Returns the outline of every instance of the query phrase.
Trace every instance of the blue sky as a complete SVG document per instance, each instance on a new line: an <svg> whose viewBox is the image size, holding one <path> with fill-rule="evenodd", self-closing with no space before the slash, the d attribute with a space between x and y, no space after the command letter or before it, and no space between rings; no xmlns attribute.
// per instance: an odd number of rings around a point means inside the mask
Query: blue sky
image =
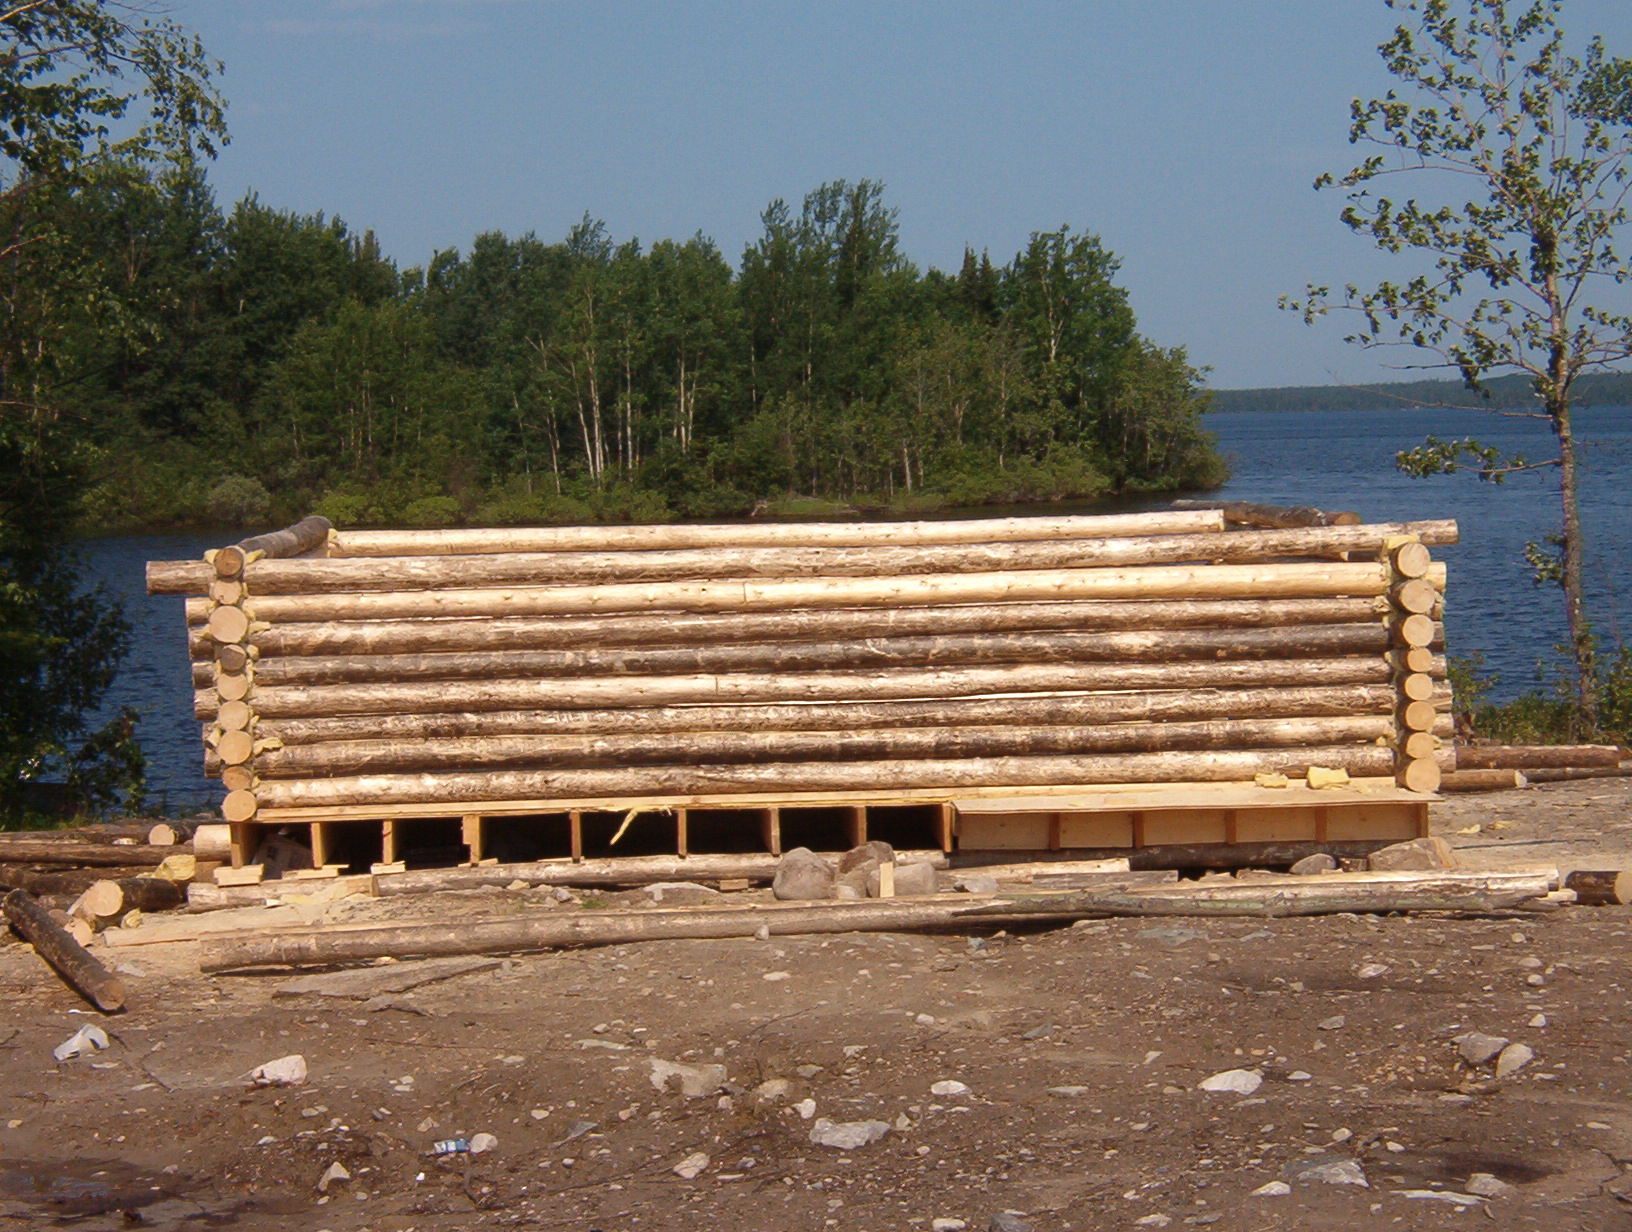
<svg viewBox="0 0 1632 1232"><path fill-rule="evenodd" d="M1219 388L1401 379L1376 356L1342 344L1338 323L1305 327L1275 303L1310 281L1336 283L1401 272L1338 223L1339 195L1310 189L1316 174L1349 168L1348 101L1388 87L1375 50L1398 18L1378 0L1079 0L1078 4L918 2L574 3L514 0L172 0L167 8L222 61L233 139L211 175L223 205L253 188L268 205L334 215L377 234L387 252L407 266L492 229L558 238L587 210L623 239L709 234L734 264L773 197L795 202L824 180L870 178L886 183L906 254L918 264L955 268L966 244L1007 261L1031 233L1063 224L1097 233L1119 257L1143 332L1165 345L1185 345ZM1573 34L1605 33L1613 51L1632 55L1632 6L1625 0L1568 0L1564 26Z"/></svg>

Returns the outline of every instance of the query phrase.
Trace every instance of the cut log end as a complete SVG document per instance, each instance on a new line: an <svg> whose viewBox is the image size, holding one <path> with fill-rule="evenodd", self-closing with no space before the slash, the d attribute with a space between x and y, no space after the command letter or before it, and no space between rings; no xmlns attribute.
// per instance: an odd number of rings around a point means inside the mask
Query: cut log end
<svg viewBox="0 0 1632 1232"><path fill-rule="evenodd" d="M1564 879L1563 888L1574 891L1578 902L1587 905L1632 905L1632 869L1612 870L1577 870L1570 873Z"/></svg>
<svg viewBox="0 0 1632 1232"><path fill-rule="evenodd" d="M1428 572L1432 561L1429 549L1421 543L1407 543L1394 550L1392 560L1395 571L1405 579L1415 579L1424 577Z"/></svg>
<svg viewBox="0 0 1632 1232"><path fill-rule="evenodd" d="M238 546L230 545L219 549L214 553L213 566L219 579L236 579L241 577L247 554Z"/></svg>
<svg viewBox="0 0 1632 1232"><path fill-rule="evenodd" d="M1442 780L1442 776L1439 766L1430 758L1408 760L1397 773L1397 783L1410 791L1426 794L1433 793L1439 790Z"/></svg>
<svg viewBox="0 0 1632 1232"><path fill-rule="evenodd" d="M221 805L223 817L229 822L237 823L249 821L255 816L258 806L257 796L248 789L228 792Z"/></svg>
<svg viewBox="0 0 1632 1232"><path fill-rule="evenodd" d="M226 605L218 607L211 613L207 622L207 629L213 641L223 645L241 643L247 635L249 624L248 619L241 607Z"/></svg>
<svg viewBox="0 0 1632 1232"><path fill-rule="evenodd" d="M227 768L242 766L249 762L253 754L253 740L249 733L243 730L230 730L222 733L215 750ZM223 782L226 776L224 770Z"/></svg>

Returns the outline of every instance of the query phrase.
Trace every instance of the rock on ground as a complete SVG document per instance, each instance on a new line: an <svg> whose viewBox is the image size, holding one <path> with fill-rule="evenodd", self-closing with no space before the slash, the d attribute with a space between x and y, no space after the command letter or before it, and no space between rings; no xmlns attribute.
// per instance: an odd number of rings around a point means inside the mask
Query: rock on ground
<svg viewBox="0 0 1632 1232"><path fill-rule="evenodd" d="M772 885L774 897L780 900L824 900L832 897L835 870L821 857L806 847L797 847L785 853L779 861Z"/></svg>
<svg viewBox="0 0 1632 1232"><path fill-rule="evenodd" d="M1458 865L1457 858L1446 840L1437 836L1429 836L1391 845L1371 854L1367 863L1372 871L1422 871L1442 869L1455 869Z"/></svg>
<svg viewBox="0 0 1632 1232"><path fill-rule="evenodd" d="M889 1132L890 1127L887 1122L875 1120L852 1122L834 1122L827 1118L818 1118L811 1129L809 1137L813 1144L844 1150L852 1150L872 1144Z"/></svg>

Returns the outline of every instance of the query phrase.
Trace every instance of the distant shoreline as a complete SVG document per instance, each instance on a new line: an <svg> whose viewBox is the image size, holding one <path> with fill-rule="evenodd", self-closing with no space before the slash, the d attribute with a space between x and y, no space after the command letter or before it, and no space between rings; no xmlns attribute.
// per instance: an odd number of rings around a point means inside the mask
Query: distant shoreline
<svg viewBox="0 0 1632 1232"><path fill-rule="evenodd" d="M1490 396L1487 400L1466 389L1459 380L1431 380L1355 385L1299 386L1210 391L1212 413L1377 411L1398 408L1500 410L1536 408L1536 401L1528 377L1510 376L1489 381ZM1632 406L1632 373L1609 373L1580 376L1575 385L1576 407Z"/></svg>

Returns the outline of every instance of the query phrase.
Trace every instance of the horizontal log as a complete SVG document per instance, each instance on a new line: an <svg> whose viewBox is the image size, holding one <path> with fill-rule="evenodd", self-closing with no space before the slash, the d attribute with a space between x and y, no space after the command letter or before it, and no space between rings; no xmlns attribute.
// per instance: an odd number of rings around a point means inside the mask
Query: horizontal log
<svg viewBox="0 0 1632 1232"><path fill-rule="evenodd" d="M1004 850L992 851L961 849L949 857L953 870L984 868L986 864L1024 859L1029 861L1125 858L1133 871L1172 870L1180 871L1287 868L1309 855L1323 853L1341 859L1362 859L1397 839L1371 839L1365 840L1290 841L1189 844L1157 844L1130 850L1124 847L1080 848L1057 851Z"/></svg>
<svg viewBox="0 0 1632 1232"><path fill-rule="evenodd" d="M1611 870L1574 870L1564 878L1563 887L1576 893L1578 902L1587 905L1632 905L1632 869L1615 869Z"/></svg>
<svg viewBox="0 0 1632 1232"><path fill-rule="evenodd" d="M1346 745L1245 751L1170 752L1097 756L1019 757L852 763L774 763L759 765L661 766L595 770L457 772L339 777L325 780L274 780L261 782L254 793L260 808L326 807L351 804L392 805L537 799L541 800L778 792L858 791L876 789L1016 787L1183 781L1240 781L1263 772L1302 776L1311 765L1345 769L1352 777L1392 774L1395 754L1383 747Z"/></svg>
<svg viewBox="0 0 1632 1232"><path fill-rule="evenodd" d="M70 838L56 839L2 834L0 838L0 863L15 864L46 864L68 866L114 867L125 866L156 866L176 851L173 846L127 845L82 841Z"/></svg>
<svg viewBox="0 0 1632 1232"><path fill-rule="evenodd" d="M1456 747L1458 769L1517 769L1583 767L1617 767L1621 759L1620 748L1612 745L1526 745L1516 746L1463 744Z"/></svg>
<svg viewBox="0 0 1632 1232"><path fill-rule="evenodd" d="M948 727L808 732L692 732L681 738L666 734L601 736L490 736L408 742L379 740L290 746L263 752L254 761L260 779L311 778L368 773L516 768L563 769L613 766L892 759L927 759L1206 749L1285 748L1316 744L1370 743L1391 738L1395 728L1391 715L1375 716L1123 724L1086 727Z"/></svg>
<svg viewBox="0 0 1632 1232"><path fill-rule="evenodd" d="M244 580L254 596L560 584L663 582L729 578L872 577L923 574L973 574L1094 568L1126 568L1169 564L1270 562L1299 557L1343 558L1348 553L1376 553L1388 541L1409 533L1434 543L1455 542L1455 522L1428 522L1120 538L1092 538L1015 543L869 547L723 548L665 551L562 552L354 559L257 560L244 566ZM159 564L149 570L149 586L203 594L209 578L193 578L189 567Z"/></svg>
<svg viewBox="0 0 1632 1232"><path fill-rule="evenodd" d="M1247 599L1370 597L1386 593L1393 574L1383 563L1318 563L1239 565L1183 565L876 577L813 577L798 579L726 579L687 582L498 587L401 592L255 596L245 609L262 621L378 620L429 617L502 617L647 611L765 611L792 608L868 607L1090 599L1100 600ZM207 600L187 600L189 622L207 618Z"/></svg>
<svg viewBox="0 0 1632 1232"><path fill-rule="evenodd" d="M332 526L326 518L314 515L282 530L249 538L216 551L210 566L212 575L225 579L234 579L240 576L249 556L256 553L273 558L289 558L312 552L326 545ZM158 562L159 589L154 589L155 571L151 565L148 573L149 593L198 593L195 589L184 592L162 589L168 572L174 584L176 562Z"/></svg>
<svg viewBox="0 0 1632 1232"><path fill-rule="evenodd" d="M1632 777L1632 762L1623 762L1615 766L1553 767L1539 767L1526 770L1521 772L1528 782L1535 784L1577 781L1591 779Z"/></svg>
<svg viewBox="0 0 1632 1232"><path fill-rule="evenodd" d="M1479 792L1516 789L1528 786L1528 778L1521 772L1509 769L1490 769L1460 770L1443 774L1438 789L1442 792Z"/></svg>
<svg viewBox="0 0 1632 1232"><path fill-rule="evenodd" d="M420 740L486 736L576 733L601 735L711 731L806 731L887 728L928 724L971 726L998 724L1060 725L1311 716L1372 715L1393 710L1397 698L1390 684L1374 684L1253 689L1198 689L1172 692L919 701L565 710L522 710L275 719L260 721L257 732L290 746L349 740Z"/></svg>
<svg viewBox="0 0 1632 1232"><path fill-rule="evenodd" d="M761 522L742 524L684 524L433 530L429 531L341 531L334 538L330 554L339 557L364 557L604 550L670 550L727 546L871 546L1019 542L1037 540L1196 533L1223 530L1223 517L1214 510L1186 512L1157 511L1135 514L1044 516L892 522Z"/></svg>
<svg viewBox="0 0 1632 1232"><path fill-rule="evenodd" d="M1250 502L1193 500L1173 500L1171 508L1182 511L1218 510L1228 524L1270 528L1313 527L1360 524L1362 520L1358 514L1346 511L1330 512L1307 506L1277 506Z"/></svg>
<svg viewBox="0 0 1632 1232"><path fill-rule="evenodd" d="M98 880L143 876L152 871L150 866L101 866L64 868L35 865L0 865L0 890L23 889L36 896L62 896L77 897Z"/></svg>
<svg viewBox="0 0 1632 1232"><path fill-rule="evenodd" d="M579 676L678 675L747 671L788 672L877 668L925 668L989 664L1149 663L1315 658L1386 654L1390 634L1381 623L1242 630L1168 630L1133 632L972 634L929 637L900 637L812 643L726 643L710 646L572 650L527 650L381 655L341 655L261 659L253 677L259 690L275 686L435 680L508 680ZM228 700L247 695L248 677L216 677L212 668L201 663L194 668L194 683ZM1432 680L1423 675L1406 678L1409 697L1428 699ZM1408 690L1413 680L1419 683L1420 697ZM241 682L243 691L227 685Z"/></svg>
<svg viewBox="0 0 1632 1232"><path fill-rule="evenodd" d="M1040 692L1306 686L1317 684L1367 684L1388 682L1391 668L1380 656L1298 660L1137 664L1042 665L723 675L580 677L533 680L454 681L267 687L256 692L253 711L259 718L324 717L364 714L438 713L454 710L558 709L651 706L692 703L893 700ZM239 701L219 705L221 725L234 730L247 727L247 707ZM214 691L195 692L195 715L203 720L218 714Z"/></svg>
<svg viewBox="0 0 1632 1232"><path fill-rule="evenodd" d="M771 613L645 614L572 617L422 619L372 622L280 623L255 634L259 652L268 657L587 648L602 646L706 645L1031 631L1088 631L1183 629L1223 629L1365 623L1378 619L1390 609L1385 598L1364 599L1214 600L974 604L923 608L789 610ZM196 628L188 630L192 658L210 660L216 646ZM228 671L242 671L244 662L226 663Z"/></svg>

